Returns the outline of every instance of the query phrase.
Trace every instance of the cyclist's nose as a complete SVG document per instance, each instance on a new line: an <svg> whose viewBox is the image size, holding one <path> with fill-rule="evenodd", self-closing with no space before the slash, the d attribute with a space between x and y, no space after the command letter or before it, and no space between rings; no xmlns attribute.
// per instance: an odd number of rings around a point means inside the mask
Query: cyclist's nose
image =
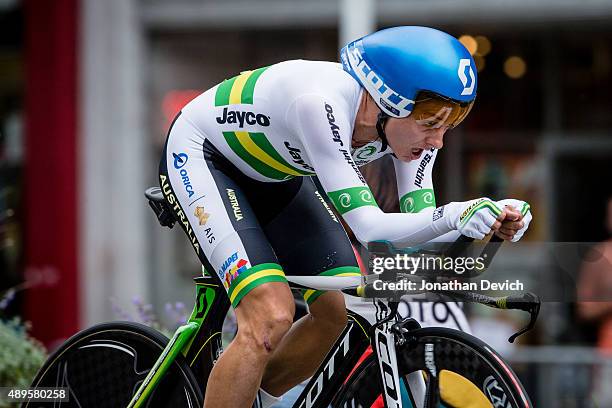
<svg viewBox="0 0 612 408"><path fill-rule="evenodd" d="M441 149L443 146L443 138L446 131L446 127L441 127L437 129L436 129L429 134L426 138L425 141L429 147L437 149Z"/></svg>

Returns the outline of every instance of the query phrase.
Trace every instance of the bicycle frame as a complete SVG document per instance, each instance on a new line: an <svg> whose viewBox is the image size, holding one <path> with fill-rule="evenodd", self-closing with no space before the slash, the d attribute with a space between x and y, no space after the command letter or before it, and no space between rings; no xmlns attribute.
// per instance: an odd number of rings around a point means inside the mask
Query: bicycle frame
<svg viewBox="0 0 612 408"><path fill-rule="evenodd" d="M183 354L199 382L203 396L211 369L222 352L221 333L223 322L230 306L224 288L209 276L202 276L194 279L196 286L196 302L188 322L178 328L128 405L129 408L136 408L144 406L148 398L179 354ZM379 327L387 323L382 322L373 327L366 318L348 309L348 323L343 331L295 403L293 408L324 408L330 404L371 343L372 332L376 333L377 345L372 344L377 353L384 351L386 356L393 356L392 361L388 358L379 360L382 372L386 372L388 368L395 367L394 376L395 390L399 390L399 380L395 358L395 342L390 332L386 333ZM381 380L381 385L392 390L393 388ZM381 305L382 309L387 309L387 314L391 309Z"/></svg>
<svg viewBox="0 0 612 408"><path fill-rule="evenodd" d="M317 370L313 375L293 406L293 408L319 408L328 407L370 344L369 330L371 327L365 318L349 310L347 325Z"/></svg>
<svg viewBox="0 0 612 408"><path fill-rule="evenodd" d="M376 321L371 322L364 316L347 308L348 321L347 325L294 404L292 408L326 408L334 401L370 345L379 370L378 380L386 408L402 408L396 346L405 344L404 334L421 326L413 319L400 319L397 310L397 302L379 299L369 299L367 308L376 308ZM202 276L194 279L196 286L196 302L188 322L178 328L128 405L135 408L144 406L147 399L179 354L184 356L193 372L204 395L211 370L223 350L221 340L223 322L231 305L224 288L210 276ZM471 301L499 308L507 308L509 297L493 298L468 292L464 294L446 292L467 301ZM288 278L291 288L304 288L304 281L316 282L317 277L290 277ZM418 375L414 378L407 378L411 388L416 377L422 382L422 376ZM345 298L349 299L354 288L345 289ZM528 310L523 304L515 309ZM525 329L514 335L512 339L527 329ZM294 278L302 282L290 282Z"/></svg>

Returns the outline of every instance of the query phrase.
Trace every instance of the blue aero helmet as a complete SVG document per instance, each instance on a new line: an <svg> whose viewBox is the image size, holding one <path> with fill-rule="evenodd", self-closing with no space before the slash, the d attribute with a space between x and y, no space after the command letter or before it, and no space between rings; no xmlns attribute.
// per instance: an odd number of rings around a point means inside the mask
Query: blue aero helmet
<svg viewBox="0 0 612 408"><path fill-rule="evenodd" d="M382 111L380 117L390 117L403 118L413 114L418 122L435 127L444 126L453 127L459 124L469 112L476 97L477 81L477 72L473 58L467 49L454 37L444 32L432 28L415 26L401 26L386 29L370 34L347 44L341 51L341 61L344 69L367 90Z"/></svg>

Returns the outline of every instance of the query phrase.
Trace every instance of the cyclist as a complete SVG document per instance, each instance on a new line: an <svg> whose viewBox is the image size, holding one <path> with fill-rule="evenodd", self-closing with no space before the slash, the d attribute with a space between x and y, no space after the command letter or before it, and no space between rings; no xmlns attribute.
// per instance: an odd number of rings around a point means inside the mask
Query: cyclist
<svg viewBox="0 0 612 408"><path fill-rule="evenodd" d="M304 291L310 313L292 325L295 305L284 275L359 275L358 265L344 229L323 198L325 193L361 243L384 239L398 245L413 245L436 239L451 239L459 233L479 239L493 231L504 239L516 241L525 233L531 217L527 203L517 200L494 201L486 198L450 203L436 208L430 172L446 131L458 125L469 112L475 100L477 85L475 63L467 50L454 37L434 29L422 27L398 27L382 30L350 43L341 50L342 63L296 60L244 72L206 91L184 107L171 125L160 165L160 185L204 267L224 285L237 316L238 334L216 363L207 385L205 407L248 407L256 397L265 406L313 373L346 324L346 310L342 295L337 292ZM358 167L387 154L394 156L402 213L382 213ZM318 191L310 176L317 175L324 191Z"/></svg>

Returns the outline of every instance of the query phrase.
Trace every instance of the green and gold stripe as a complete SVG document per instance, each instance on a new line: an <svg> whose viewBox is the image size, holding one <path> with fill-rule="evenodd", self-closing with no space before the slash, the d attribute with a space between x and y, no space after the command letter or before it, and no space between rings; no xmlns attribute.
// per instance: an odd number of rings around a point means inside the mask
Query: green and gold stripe
<svg viewBox="0 0 612 408"><path fill-rule="evenodd" d="M400 200L400 208L401 212L408 213L417 213L421 211L426 208L432 207L436 207L435 197L433 189L421 189L412 191L402 196Z"/></svg>
<svg viewBox="0 0 612 408"><path fill-rule="evenodd" d="M339 267L328 270L319 274L319 276L361 276L361 272L359 268L354 266L346 266L344 267ZM320 296L326 292L312 289L311 289L301 291L305 301L310 305Z"/></svg>
<svg viewBox="0 0 612 408"><path fill-rule="evenodd" d="M346 213L354 209L364 206L378 206L374 198L372 193L368 187L362 186L364 187L352 187L327 193L336 209L342 214Z"/></svg>
<svg viewBox="0 0 612 408"><path fill-rule="evenodd" d="M495 203L490 200L486 199L479 200L474 203L463 212L460 216L460 221L461 225L465 225L477 211L484 209L489 209L493 213L495 217L499 216L501 214L501 210Z"/></svg>
<svg viewBox="0 0 612 408"><path fill-rule="evenodd" d="M234 308L238 305L240 301L246 294L259 285L270 282L287 282L285 275L280 265L273 263L264 263L252 267L242 273L232 282L228 291L228 295L231 303Z"/></svg>
<svg viewBox="0 0 612 408"><path fill-rule="evenodd" d="M245 71L233 78L223 81L217 88L215 96L215 106L222 106L234 104L253 104L253 98L255 86L257 81L261 75L268 67L264 67L250 71Z"/></svg>
<svg viewBox="0 0 612 408"><path fill-rule="evenodd" d="M530 210L530 205L526 202L525 201L521 209L521 213L524 217Z"/></svg>
<svg viewBox="0 0 612 408"><path fill-rule="evenodd" d="M229 146L237 155L257 172L269 178L277 180L284 180L296 176L309 176L315 174L302 170L298 169L288 163L274 148L263 133L255 132L233 131L223 132L224 137Z"/></svg>

